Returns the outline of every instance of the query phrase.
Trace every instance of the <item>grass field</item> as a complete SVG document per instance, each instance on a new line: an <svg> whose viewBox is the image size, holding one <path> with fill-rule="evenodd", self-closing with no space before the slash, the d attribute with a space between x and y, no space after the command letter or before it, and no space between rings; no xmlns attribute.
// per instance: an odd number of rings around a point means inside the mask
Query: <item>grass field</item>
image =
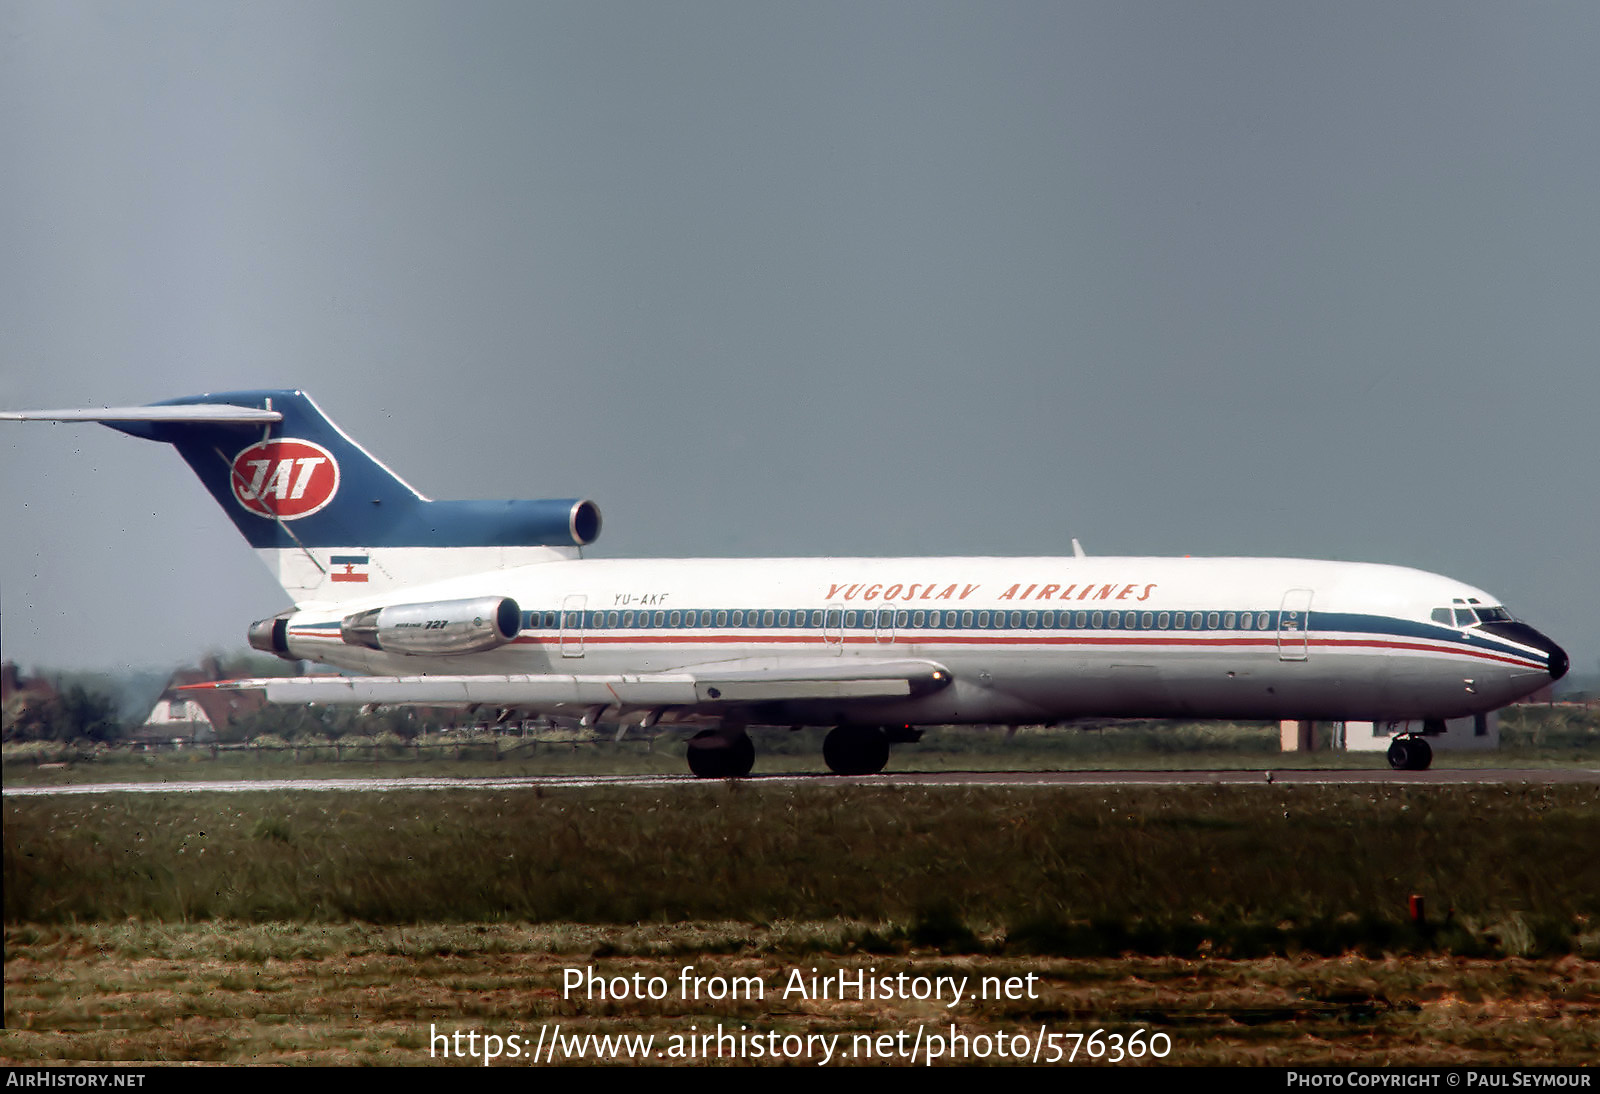
<svg viewBox="0 0 1600 1094"><path fill-rule="evenodd" d="M123 796L10 799L5 804L4 900L7 923L227 920L400 923L505 921L611 923L852 918L905 924L943 922L1004 931L1042 952L1196 952L1203 944L1244 955L1293 947L1338 952L1349 946L1420 944L1402 936L1408 896L1421 893L1436 912L1438 934L1422 941L1458 952L1583 952L1594 943L1587 918L1600 912L1600 789L1592 786L1241 787L946 789L721 783L637 789Z"/></svg>
<svg viewBox="0 0 1600 1094"><path fill-rule="evenodd" d="M852 950L848 939L891 929L885 925L832 921L754 926L745 923L621 928L521 925L413 927L131 923L7 929L5 1062L474 1063L442 1054L435 1032L523 1038L567 1037L556 1063L617 1060L569 1040L589 1034L654 1036L643 1062L673 1063L665 1054L720 1026L745 1036L790 1038L796 1052L780 1062L821 1063L820 1046L800 1039L836 1037L834 1061L925 1063L933 1036L968 1038L965 1053L953 1042L938 1062L1022 1062L996 1056L995 1035L1006 1035L1008 1052L1046 1034L1064 1058L1078 1036L1076 1064L1109 1062L1113 1037L1166 1050L1156 1063L1345 1065L1592 1064L1600 1047L1600 966L1588 961L1394 956L1235 960L1134 957L1111 959L1005 958L912 951L887 955ZM782 997L795 972L810 978L812 969L929 976L1037 978L1019 999L964 1000L960 1005ZM664 999L640 1003L590 1000L582 991L563 997L568 969L592 969L603 977L658 976L671 985ZM728 1001L685 998L680 978L685 967L706 978L754 977L764 985L763 998ZM726 1055L703 1062L772 1062ZM906 1055L920 1029L924 1051ZM526 1056L497 1063L526 1067Z"/></svg>
<svg viewBox="0 0 1600 1094"><path fill-rule="evenodd" d="M1600 1043L1600 789L1588 785L947 789L717 783L641 789L248 793L7 799L4 819L5 1061L143 1060L428 1063L430 1026L488 1034L701 1034L718 1023L795 1038L946 1029L973 1036L1102 1035L1166 1034L1172 1063L1591 1063ZM756 976L773 990L796 970L872 970L913 975L1039 976L1034 997L947 1008L915 1000L663 1000L638 1003L560 998L564 968L676 978L691 964L702 974ZM262 774L440 772L509 774L523 761L539 773L641 763L678 773L671 750L543 743L524 760L261 762ZM964 735L970 748L929 753L954 769L977 769L1028 753L1047 766L1115 766L1140 726L1094 735ZM1167 733L1167 766L1285 766L1259 726ZM1592 730L1563 722L1513 731L1512 748L1570 758L1586 755ZM7 782L125 778L122 759L63 769L8 762ZM187 764L202 778L224 777L208 761L163 755L143 767L158 779ZM781 734L772 762L816 765L807 741ZM1406 914L1413 894L1427 903L1422 925Z"/></svg>

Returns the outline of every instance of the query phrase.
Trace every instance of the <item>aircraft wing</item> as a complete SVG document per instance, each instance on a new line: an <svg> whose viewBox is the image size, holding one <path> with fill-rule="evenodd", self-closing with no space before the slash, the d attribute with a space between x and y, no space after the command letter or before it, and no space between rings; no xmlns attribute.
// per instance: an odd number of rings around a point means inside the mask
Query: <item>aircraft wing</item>
<svg viewBox="0 0 1600 1094"><path fill-rule="evenodd" d="M668 673L592 675L529 674L523 675L332 676L262 678L187 685L187 689L264 690L270 703L346 705L501 706L553 714L593 711L595 707L635 708L701 708L708 713L718 707L786 701L904 698L943 687L952 677L942 665L926 660L834 660L769 665L759 660L726 662Z"/></svg>

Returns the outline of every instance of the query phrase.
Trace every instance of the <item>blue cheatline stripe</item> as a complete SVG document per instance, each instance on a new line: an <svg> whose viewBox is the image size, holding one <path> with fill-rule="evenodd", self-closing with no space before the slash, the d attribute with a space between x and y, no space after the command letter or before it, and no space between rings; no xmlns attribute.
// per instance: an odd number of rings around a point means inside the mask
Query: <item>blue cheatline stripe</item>
<svg viewBox="0 0 1600 1094"><path fill-rule="evenodd" d="M1130 635L1144 642L1175 645L1191 634L1198 648L1237 644L1275 645L1279 639L1277 612L1203 611L1201 627L1170 627L1172 612L1150 611L1154 620L1168 614L1169 627L1143 626L1144 611L1126 613L1119 627L1076 625L1077 610L1039 611L1034 625L1010 626L1010 609L911 610L893 609L897 619L903 613L909 621L878 626L879 609L650 609L523 612L521 630L554 635L563 630L597 638L606 631L634 636L630 641L646 641L645 634L664 632L826 632L853 639L893 633L897 642L914 644L920 634L939 641L1055 642L1070 636L1073 642L1126 641ZM1313 645L1368 644L1409 641L1447 652L1513 659L1542 667L1548 662L1545 654L1481 632L1378 615L1311 612L1306 634ZM1265 614L1267 624L1247 630L1219 625L1227 614L1258 620ZM338 622L295 626L298 633L339 631ZM1130 613L1140 618L1132 627L1125 622ZM1219 626L1207 625L1212 614L1218 616ZM976 621L985 614L990 620L986 627ZM909 622L923 613L922 626ZM955 616L954 625L945 624L945 615ZM760 641L760 635L751 634L749 641ZM1094 613L1084 613L1091 624ZM777 621L787 613L788 623Z"/></svg>
<svg viewBox="0 0 1600 1094"><path fill-rule="evenodd" d="M1278 612L1202 611L1201 626L1170 627L1171 615L1193 616L1194 612L1136 612L1137 622L1129 626L1125 612L1119 626L1092 626L1093 613L1084 613L1091 626L1076 624L1076 610L1040 611L1035 626L1011 626L1009 609L927 610L922 625L897 620L901 613L913 620L917 612L895 608L897 622L880 628L914 642L913 635L940 632L1070 632L1076 636L1161 635L1175 640L1189 634L1209 636L1202 643L1278 641ZM715 630L824 631L872 635L880 630L877 619L880 609L852 609L828 622L823 609L788 609L789 622L780 622L782 609L735 609L619 610L576 612L524 612L523 629L533 631L583 630L587 633ZM1379 615L1311 612L1307 632L1312 643L1374 637L1438 644L1463 652L1503 655L1542 664L1545 656L1491 634ZM1230 614L1258 621L1265 614L1266 624L1249 629L1221 626L1221 619ZM1142 615L1169 615L1169 627L1143 625ZM1218 626L1209 625L1209 615L1219 616ZM990 618L987 627L976 621L985 614ZM945 615L956 616L954 625L945 624ZM963 624L961 618L969 613L973 621Z"/></svg>
<svg viewBox="0 0 1600 1094"><path fill-rule="evenodd" d="M877 628L878 609L851 609L855 623L828 622L825 609L788 609L789 624L776 622L785 609L654 609L569 612L524 612L521 629L554 637L564 630L570 635L582 630L586 640L640 643L655 641L730 641L737 632L770 632L737 636L739 641L799 641L780 632L826 632L848 642L873 641L892 632L896 643L915 644L920 636L929 642L1025 644L1029 643L1181 645L1189 634L1196 649L1233 645L1277 646L1276 612L1234 612L1235 616L1268 617L1268 625L1248 630L1204 626L1187 628L1075 626L1075 611L1062 611L1054 624L1043 622L1052 613L1039 612L1040 625L1010 627L1008 610L956 610L957 624L946 627L942 617L949 610L927 611L923 627L909 623ZM1420 643L1412 648L1518 662L1542 668L1547 662L1544 655L1491 636L1384 616L1343 613L1313 613L1308 634L1311 645L1389 646L1404 641ZM305 637L337 637L340 625L334 622L294 626L293 632ZM988 627L977 626L976 619L986 611L992 621ZM975 622L962 626L959 617L970 612ZM1218 609L1219 622L1228 613ZM658 610L664 622L654 622Z"/></svg>

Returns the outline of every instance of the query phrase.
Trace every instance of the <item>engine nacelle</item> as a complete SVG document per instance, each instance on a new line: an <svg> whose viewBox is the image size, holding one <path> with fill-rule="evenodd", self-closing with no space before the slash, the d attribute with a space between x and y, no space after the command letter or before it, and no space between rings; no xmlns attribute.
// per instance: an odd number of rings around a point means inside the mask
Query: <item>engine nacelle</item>
<svg viewBox="0 0 1600 1094"><path fill-rule="evenodd" d="M503 597L485 597L472 599L389 606L345 616L339 629L344 643L392 653L431 655L466 654L490 650L513 640L520 631L521 611L514 599Z"/></svg>
<svg viewBox="0 0 1600 1094"><path fill-rule="evenodd" d="M252 623L248 631L248 642L251 647L260 651L272 654L282 659L292 661L296 660L290 652L287 642L288 615L280 615Z"/></svg>

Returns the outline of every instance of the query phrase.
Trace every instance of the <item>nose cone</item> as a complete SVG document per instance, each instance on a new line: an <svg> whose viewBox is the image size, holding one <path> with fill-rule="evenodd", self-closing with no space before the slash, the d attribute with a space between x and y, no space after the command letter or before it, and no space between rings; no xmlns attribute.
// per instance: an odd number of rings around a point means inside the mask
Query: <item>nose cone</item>
<svg viewBox="0 0 1600 1094"><path fill-rule="evenodd" d="M1558 680L1566 675L1570 666L1568 657L1563 649L1553 642L1541 635L1541 639L1544 643L1549 657L1549 672L1553 681Z"/></svg>
<svg viewBox="0 0 1600 1094"><path fill-rule="evenodd" d="M1561 647L1532 627L1520 622L1501 621L1486 624L1482 627L1487 632L1541 652L1547 660L1547 671L1553 683L1566 675L1570 667L1569 657Z"/></svg>

